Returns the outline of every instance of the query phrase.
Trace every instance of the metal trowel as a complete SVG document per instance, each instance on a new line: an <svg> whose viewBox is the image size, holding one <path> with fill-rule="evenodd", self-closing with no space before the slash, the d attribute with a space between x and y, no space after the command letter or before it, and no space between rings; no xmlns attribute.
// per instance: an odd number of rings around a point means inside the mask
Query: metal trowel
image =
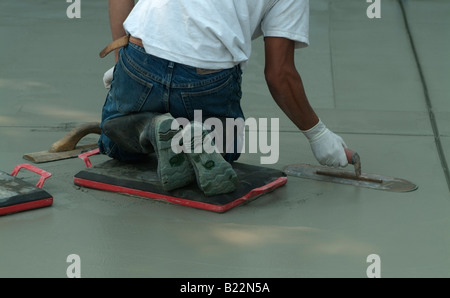
<svg viewBox="0 0 450 298"><path fill-rule="evenodd" d="M354 173L349 171L334 169L329 167L304 164L295 164L286 166L283 170L287 175L292 176L322 181L327 182L331 182L381 190L396 192L408 192L416 190L418 186L411 182L406 180L392 177L373 174L361 173L361 161L358 153L345 148L347 159L350 164L354 165Z"/></svg>

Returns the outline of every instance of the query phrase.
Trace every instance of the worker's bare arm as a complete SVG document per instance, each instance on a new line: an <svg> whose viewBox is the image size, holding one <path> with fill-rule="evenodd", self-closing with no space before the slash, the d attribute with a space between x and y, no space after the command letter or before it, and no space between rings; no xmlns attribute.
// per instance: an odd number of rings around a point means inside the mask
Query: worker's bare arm
<svg viewBox="0 0 450 298"><path fill-rule="evenodd" d="M108 0L109 14L110 27L112 35L113 41L125 35L126 33L123 27L123 23L133 8L135 3L134 0ZM116 62L118 58L118 50L116 50L115 54Z"/></svg>
<svg viewBox="0 0 450 298"><path fill-rule="evenodd" d="M296 126L303 131L311 128L319 122L318 117L310 105L306 95L301 77L295 66L294 56L295 42L284 38L272 37L265 37L265 76L268 86L273 98L283 111Z"/></svg>
<svg viewBox="0 0 450 298"><path fill-rule="evenodd" d="M321 164L335 167L344 166L348 164L344 149L346 145L342 138L328 129L318 117L308 101L300 75L296 69L294 56L295 46L295 42L284 38L270 37L265 37L265 76L268 86L273 98L283 111L289 118L305 135L309 141L315 157Z"/></svg>

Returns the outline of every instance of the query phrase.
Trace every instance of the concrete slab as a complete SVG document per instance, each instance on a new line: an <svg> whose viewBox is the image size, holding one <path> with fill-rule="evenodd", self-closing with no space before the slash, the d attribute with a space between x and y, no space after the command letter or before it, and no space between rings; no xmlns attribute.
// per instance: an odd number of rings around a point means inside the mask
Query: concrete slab
<svg viewBox="0 0 450 298"><path fill-rule="evenodd" d="M403 178L418 184L420 189L411 193L394 193L290 177L287 186L224 214L219 214L136 197L81 188L73 185L73 175L85 167L78 158L39 165L53 174L43 187L55 197L52 207L0 217L0 239L11 239L0 243L0 277L65 277L70 253L81 257L81 277L366 277L367 258L371 253L381 256L381 277L450 277L449 192L435 144L421 85L397 1L382 0L382 20L368 20L366 14L368 2L356 0L313 0L311 4L311 47L297 53L296 58L311 101L329 127L343 136L349 146L361 154L363 172ZM0 170L10 172L15 165L23 162L24 153L44 150L78 123L98 120L105 93L101 80L104 72L111 67L111 56L103 60L97 58L98 52L109 40L106 2L82 2L82 19L66 18L67 3L52 4L45 2L7 0L0 3L0 39L10 38L11 44L0 57ZM277 163L267 166L279 169L291 163L317 164L306 140L279 110L271 98L264 81L262 40L256 40L254 54L244 77L243 106L250 118L280 118L280 143ZM450 152L450 141L447 123L448 101L436 100L442 144L446 152ZM450 2L433 0L424 2L408 1L410 7L448 9ZM434 80L432 100L445 95L448 88ZM261 154L245 153L239 161L259 165ZM446 70L436 70L435 60L430 60L428 76L445 74ZM36 181L35 175L25 172L20 176L28 182ZM105 156L93 156L92 163L104 161Z"/></svg>
<svg viewBox="0 0 450 298"><path fill-rule="evenodd" d="M426 87L426 97L431 119L435 124L434 133L438 139L438 146L442 146L442 153L443 157L441 158L448 175L448 161L450 158L449 149L442 145L439 138L443 136L448 136L450 131L450 110L449 100L450 88L448 84L450 77L450 31L448 30L450 23L447 17L450 10L447 2L438 0L434 1L427 5L422 1L412 0L414 1L402 1L411 38L417 57L418 63L422 72L423 79L423 83Z"/></svg>
<svg viewBox="0 0 450 298"><path fill-rule="evenodd" d="M337 132L354 132L374 134L384 133L395 134L432 135L432 130L426 108L423 89L404 23L400 17L401 9L396 1L383 2L381 19L371 20L366 17L367 4L351 0L338 2L318 1L311 2L311 46L296 53L296 61L311 103L325 123ZM275 117L280 119L280 129L290 131L298 130L279 109L273 101L262 77L264 61L264 56L259 54L263 44L263 40L256 40L253 47L258 50L252 56L249 66L250 71L245 74L243 106L247 117L266 118ZM383 113L383 121L386 125L380 125L380 113Z"/></svg>
<svg viewBox="0 0 450 298"><path fill-rule="evenodd" d="M331 47L333 58L333 74L335 90L336 107L340 109L392 111L420 111L424 110L423 92L413 55L403 22L400 16L400 11L397 1L383 1L383 10L381 19L369 19L363 7L367 7L366 2L355 6L355 1L335 1L330 3L330 11L332 15L331 26ZM392 13L383 14L384 10ZM347 14L354 17L346 18Z"/></svg>
<svg viewBox="0 0 450 298"><path fill-rule="evenodd" d="M448 267L447 250L449 243L447 233L450 224L446 211L450 203L446 194L446 185L439 172L439 160L433 153L413 163L409 162L421 152L432 150L433 138L369 136L344 135L352 142L367 145L362 148L363 171L405 178L418 183L419 191L406 194L355 188L350 186L291 178L286 186L253 202L221 215L155 201L76 187L72 182L73 175L84 167L80 160L68 160L42 165L44 169L56 174L46 182L45 187L55 198L54 205L49 208L31 211L0 218L2 225L2 238L16 240L0 243L2 251L8 251L8 258L0 258L1 268L8 268L7 272L1 272L3 276L51 277L65 275L65 259L71 252L81 255L83 277L205 277L312 277L365 277L366 257L372 253L378 253L383 259L383 277L403 277L446 276ZM299 135L290 133L285 136L279 162L274 168L289 164L296 155L300 161L315 163L308 146ZM241 161L258 164L259 155L246 154ZM383 142L389 149L381 155L373 144ZM395 162L380 162L386 154ZM91 158L94 163L103 161L103 156ZM26 181L34 182L35 177L25 174ZM433 257L423 258L424 251L432 253ZM429 182L428 176L437 178Z"/></svg>
<svg viewBox="0 0 450 298"><path fill-rule="evenodd" d="M8 0L0 3L0 33L8 42L8 46L3 47L0 59L0 87L2 91L2 108L0 112L0 123L4 125L38 125L49 124L56 125L69 119L78 119L78 121L93 121L99 118L98 111L102 106L106 95L103 85L101 68L106 70L112 66L112 61L108 59L99 59L98 54L110 39L109 29L107 23L107 10L103 3L82 3L82 19L67 19L66 10L69 4L62 0L52 4L46 3L38 3L29 0L20 2ZM89 98L79 98L85 95ZM82 94L82 90L89 91Z"/></svg>

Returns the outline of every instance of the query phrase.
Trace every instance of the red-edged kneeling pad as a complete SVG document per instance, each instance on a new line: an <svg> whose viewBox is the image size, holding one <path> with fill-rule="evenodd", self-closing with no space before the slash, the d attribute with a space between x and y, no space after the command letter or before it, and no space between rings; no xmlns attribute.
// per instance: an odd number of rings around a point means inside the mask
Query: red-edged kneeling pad
<svg viewBox="0 0 450 298"><path fill-rule="evenodd" d="M157 164L156 157L150 156L147 160L134 163L125 163L115 160L109 160L98 165L92 167L88 161L80 155L80 158L84 159L88 168L80 172L74 176L74 183L79 186L139 196L142 197L167 201L176 204L217 212L224 212L245 202L258 197L286 184L287 178L285 174L281 171L273 169L239 163L234 163L233 167L240 180L240 185L234 192L226 194L208 197L204 195L195 182L189 186L168 192L162 188L156 173Z"/></svg>
<svg viewBox="0 0 450 298"><path fill-rule="evenodd" d="M0 171L0 215L8 214L33 209L49 206L53 204L53 197L48 193L42 189L45 179L49 178L52 174L29 164L22 164L16 166L11 174ZM24 181L16 177L21 169L27 169L42 176L39 181L35 186Z"/></svg>

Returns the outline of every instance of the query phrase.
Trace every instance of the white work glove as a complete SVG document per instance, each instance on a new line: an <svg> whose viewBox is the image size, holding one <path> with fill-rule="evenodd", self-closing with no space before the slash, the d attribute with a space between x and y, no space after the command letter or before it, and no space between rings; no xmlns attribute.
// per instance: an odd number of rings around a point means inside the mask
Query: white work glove
<svg viewBox="0 0 450 298"><path fill-rule="evenodd" d="M317 124L312 128L306 131L302 131L309 141L314 155L321 165L336 167L344 167L348 165L348 163L344 149L347 147L345 143L341 137L335 134L331 131L319 120L318 124Z"/></svg>
<svg viewBox="0 0 450 298"><path fill-rule="evenodd" d="M112 68L105 72L103 77L103 81L105 88L109 90L111 86L111 83L113 79L113 75L114 67L112 67Z"/></svg>

